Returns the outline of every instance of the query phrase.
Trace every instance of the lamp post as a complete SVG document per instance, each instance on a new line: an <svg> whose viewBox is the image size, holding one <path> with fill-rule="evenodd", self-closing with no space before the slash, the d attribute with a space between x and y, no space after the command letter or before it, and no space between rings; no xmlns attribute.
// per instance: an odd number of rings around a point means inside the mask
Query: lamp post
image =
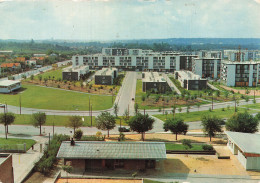
<svg viewBox="0 0 260 183"><path fill-rule="evenodd" d="M19 97L20 110L20 116L21 114L21 94Z"/></svg>
<svg viewBox="0 0 260 183"><path fill-rule="evenodd" d="M91 128L92 126L92 103L91 105Z"/></svg>

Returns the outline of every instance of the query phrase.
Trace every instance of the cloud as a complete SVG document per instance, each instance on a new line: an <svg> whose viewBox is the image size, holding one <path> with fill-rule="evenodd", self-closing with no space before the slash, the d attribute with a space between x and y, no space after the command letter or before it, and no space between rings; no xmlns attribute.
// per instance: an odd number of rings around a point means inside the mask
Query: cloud
<svg viewBox="0 0 260 183"><path fill-rule="evenodd" d="M260 0L254 0L255 2L260 4Z"/></svg>

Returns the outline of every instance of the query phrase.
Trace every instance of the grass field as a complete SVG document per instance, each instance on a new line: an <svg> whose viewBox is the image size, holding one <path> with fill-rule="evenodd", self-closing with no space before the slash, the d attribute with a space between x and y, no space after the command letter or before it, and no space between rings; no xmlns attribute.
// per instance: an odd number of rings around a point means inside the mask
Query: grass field
<svg viewBox="0 0 260 183"><path fill-rule="evenodd" d="M0 145L13 145L22 144L26 143L26 148L27 150L31 148L30 147L36 143L37 142L31 139L24 139L10 138L6 139L4 138L0 138Z"/></svg>
<svg viewBox="0 0 260 183"><path fill-rule="evenodd" d="M202 116L207 115L213 115L217 116L221 118L230 118L234 113L234 107L230 107L230 109L225 108L225 111L222 111L222 109L214 109L214 110L210 112L209 110L203 111L192 112L186 113L176 113L175 117L177 118L178 117L184 119L185 123L186 122L200 121ZM166 121L166 115L161 114L159 115L152 115L158 118L163 121ZM255 113L258 111L252 110L247 111L250 113ZM244 108L238 108L238 113L239 111L243 111L246 109ZM172 118L173 116L172 114L168 114L167 117L168 118Z"/></svg>
<svg viewBox="0 0 260 183"><path fill-rule="evenodd" d="M167 143L165 144L166 146L166 150L186 150L184 146L181 144L175 144ZM192 148L188 150L195 151L203 151L202 145L192 144Z"/></svg>
<svg viewBox="0 0 260 183"><path fill-rule="evenodd" d="M143 179L143 183L163 183L163 182L151 180L147 179Z"/></svg>
<svg viewBox="0 0 260 183"><path fill-rule="evenodd" d="M56 89L43 87L32 85L23 85L24 90L20 93L15 95L9 94L0 94L0 103L6 103L10 105L19 106L19 98L21 95L22 107L42 109L63 110L89 110L89 97L90 97L92 108L92 110L101 110L108 109L112 107L112 96L92 95L81 93ZM113 99L117 98L114 95Z"/></svg>
<svg viewBox="0 0 260 183"><path fill-rule="evenodd" d="M44 125L48 126L52 126L53 124L56 126L65 126L67 125L69 116L61 116L47 115L46 122ZM32 115L22 114L23 115L15 114L15 120L13 124L18 125L32 125ZM83 123L83 127L87 127L91 126L91 117L85 115ZM95 116L93 116L92 119L92 126L94 126L96 125L95 120ZM127 124L123 121L125 120L121 120L121 125L126 126ZM120 125L120 119L116 119L116 124L119 125Z"/></svg>

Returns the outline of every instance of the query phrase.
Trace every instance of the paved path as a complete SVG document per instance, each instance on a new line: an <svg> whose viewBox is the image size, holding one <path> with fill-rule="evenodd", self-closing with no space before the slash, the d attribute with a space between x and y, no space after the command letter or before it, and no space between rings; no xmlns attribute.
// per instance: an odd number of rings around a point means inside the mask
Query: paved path
<svg viewBox="0 0 260 183"><path fill-rule="evenodd" d="M14 177L14 181L15 183L19 183L30 173L34 166L34 163L38 161L43 154L43 153L40 152L40 144L43 144L43 148L44 146L44 145L48 140L48 138L47 138L36 136L32 138L37 141L37 144L34 145L34 150L30 149L26 152L28 153L14 153L12 159L13 157L13 165Z"/></svg>
<svg viewBox="0 0 260 183"><path fill-rule="evenodd" d="M175 85L169 78L167 74L163 73L162 74L162 75L167 82L171 89L177 92L177 94L181 95L181 92L180 91Z"/></svg>

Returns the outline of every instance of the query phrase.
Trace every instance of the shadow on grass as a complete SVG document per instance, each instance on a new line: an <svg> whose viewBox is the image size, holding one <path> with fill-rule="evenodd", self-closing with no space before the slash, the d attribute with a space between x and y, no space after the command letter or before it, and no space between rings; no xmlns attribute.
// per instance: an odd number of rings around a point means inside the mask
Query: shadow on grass
<svg viewBox="0 0 260 183"><path fill-rule="evenodd" d="M31 137L33 136L28 134L24 134L18 133L20 134L8 134L8 136L19 137Z"/></svg>
<svg viewBox="0 0 260 183"><path fill-rule="evenodd" d="M10 93L11 95L15 95L23 92L28 89L26 88L21 87L21 88L18 89Z"/></svg>

